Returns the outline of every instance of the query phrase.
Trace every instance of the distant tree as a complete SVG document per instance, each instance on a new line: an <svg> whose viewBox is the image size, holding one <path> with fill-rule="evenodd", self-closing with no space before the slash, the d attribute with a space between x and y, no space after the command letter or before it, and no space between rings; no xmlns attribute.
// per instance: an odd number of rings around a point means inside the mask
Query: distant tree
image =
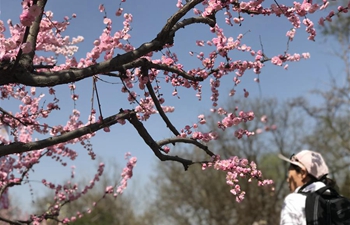
<svg viewBox="0 0 350 225"><path fill-rule="evenodd" d="M350 131L349 133L350 119L350 17L346 14L337 14L337 16L333 17L334 23L327 23L320 28L324 29L322 33L328 43L332 43L333 51L326 53L337 57L343 64L342 68L337 68L337 72L330 71L330 79L329 84L325 88L314 90L313 91L318 100L319 104L314 104L302 97L295 100L294 104L302 107L309 117L310 124L309 135L305 136L304 142L306 146L321 152L326 159L331 171L331 175L336 178L341 182L347 177L350 172Z"/></svg>
<svg viewBox="0 0 350 225"><path fill-rule="evenodd" d="M255 111L258 120L253 123L245 124L245 129L253 130L259 134L239 140L232 138L232 134L220 133L218 140L215 145L209 145L223 156L236 155L255 161L268 177L275 180L275 190L255 188L256 181L241 181L241 187L246 193L245 200L238 204L233 196L229 194L230 187L222 182L226 177L218 171L209 169L201 171L201 165L191 167L186 173L176 164L170 163L157 165L160 169L158 174L152 178L152 188L155 199L150 210L158 212L156 218L157 224L182 225L209 225L251 224L258 222L269 224L275 224L279 219L281 201L288 191L285 181L287 165L276 156L278 152L289 154L301 149L295 139L301 140L302 134L299 130L302 121L295 117L293 108L288 108L288 104L280 104L274 99L258 99L239 103L245 109L250 109ZM185 150L179 151L197 161L203 160L196 149L192 155L193 150ZM212 129L218 132L215 125L216 118L207 118L208 129ZM230 101L226 107L234 110L236 101ZM280 133L274 133L281 129Z"/></svg>
<svg viewBox="0 0 350 225"><path fill-rule="evenodd" d="M323 36L327 39L331 38L335 38L340 44L342 47L345 43L349 43L350 39L350 16L347 14L345 14L340 13L333 17L332 18L332 23L325 23L321 26L320 26ZM338 7L336 3L331 1L330 5L333 9L337 10L336 7ZM348 4L348 0L342 0L337 2L339 5L339 2L344 4ZM347 48L342 50L347 51Z"/></svg>

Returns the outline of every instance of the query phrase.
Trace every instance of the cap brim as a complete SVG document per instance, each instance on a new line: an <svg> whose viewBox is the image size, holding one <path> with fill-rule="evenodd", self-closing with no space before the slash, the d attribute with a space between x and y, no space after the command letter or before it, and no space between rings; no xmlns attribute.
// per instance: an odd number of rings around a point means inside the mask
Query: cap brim
<svg viewBox="0 0 350 225"><path fill-rule="evenodd" d="M296 161L292 161L292 160L286 157L281 154L278 154L278 156L279 158L292 164L300 167L301 168L305 169L305 168L301 163Z"/></svg>

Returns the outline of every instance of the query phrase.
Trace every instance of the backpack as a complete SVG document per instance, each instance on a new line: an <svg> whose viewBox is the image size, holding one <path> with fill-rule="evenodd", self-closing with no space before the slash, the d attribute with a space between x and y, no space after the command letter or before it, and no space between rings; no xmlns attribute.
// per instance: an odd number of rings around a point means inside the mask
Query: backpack
<svg viewBox="0 0 350 225"><path fill-rule="evenodd" d="M305 211L307 225L350 225L350 200L342 196L333 188L329 186L326 186L314 192L301 192L301 188L298 192L306 196Z"/></svg>

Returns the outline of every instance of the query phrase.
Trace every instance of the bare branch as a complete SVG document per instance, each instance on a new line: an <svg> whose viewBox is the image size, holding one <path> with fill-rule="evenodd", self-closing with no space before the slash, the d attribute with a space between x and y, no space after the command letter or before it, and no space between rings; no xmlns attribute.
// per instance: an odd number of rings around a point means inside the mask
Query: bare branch
<svg viewBox="0 0 350 225"><path fill-rule="evenodd" d="M153 90L153 88L151 84L149 78L146 86L157 109L160 115L166 124L168 128L172 131L174 135L179 136L180 134L177 130L173 125L165 114L160 104L158 99ZM146 66L142 66L144 67L141 67L141 72L143 76L148 77L148 69Z"/></svg>
<svg viewBox="0 0 350 225"><path fill-rule="evenodd" d="M155 69L162 70L170 72L175 73L182 76L183 78L194 81L202 81L205 80L201 77L195 77L190 75L184 71L174 67L169 66L165 64L155 64L151 62L148 61L148 66Z"/></svg>
<svg viewBox="0 0 350 225"><path fill-rule="evenodd" d="M99 96L97 88L96 79L95 75L93 78L93 91L95 91L98 105L100 115L103 120L102 110Z"/></svg>
<svg viewBox="0 0 350 225"><path fill-rule="evenodd" d="M121 110L121 112L106 118L99 122L94 123L72 131L56 136L33 142L26 143L20 142L13 143L6 145L0 146L0 157L10 154L20 153L42 149L57 144L69 141L75 138L78 138L84 135L95 132L106 127L113 125L117 123L119 119L128 119L131 115L135 115L134 111L125 112Z"/></svg>
<svg viewBox="0 0 350 225"><path fill-rule="evenodd" d="M172 137L174 138L163 139L165 140L159 141L156 143L160 146L163 146L169 144L181 143L185 143L192 144L203 150L210 156L214 156L215 154L209 150L209 148L205 145L201 143L194 139L190 138L176 137Z"/></svg>
<svg viewBox="0 0 350 225"><path fill-rule="evenodd" d="M216 23L217 22L213 19L212 18L199 16L200 17L194 17L185 19L180 22L179 22L176 24L174 26L171 31L171 34L175 33L175 32L181 28L184 28L189 25L197 23L202 23L207 24L211 27L214 27Z"/></svg>
<svg viewBox="0 0 350 225"><path fill-rule="evenodd" d="M138 120L136 115L132 114L127 119L134 127L145 142L152 150L157 157L158 158L162 161L174 161L179 162L183 165L185 170L187 170L189 166L195 163L193 161L176 156L165 155L161 153L161 147L156 143L152 137L145 128L142 123Z"/></svg>
<svg viewBox="0 0 350 225"><path fill-rule="evenodd" d="M24 225L22 223L15 221L10 220L2 217L0 217L0 221L2 221L12 225Z"/></svg>
<svg viewBox="0 0 350 225"><path fill-rule="evenodd" d="M49 65L39 64L37 65L33 65L33 69L52 69L56 66L54 65Z"/></svg>

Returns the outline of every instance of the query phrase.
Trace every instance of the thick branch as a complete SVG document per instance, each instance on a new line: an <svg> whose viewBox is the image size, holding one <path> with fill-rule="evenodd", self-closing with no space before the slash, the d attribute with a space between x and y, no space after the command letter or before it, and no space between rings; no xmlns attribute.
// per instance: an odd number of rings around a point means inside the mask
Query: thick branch
<svg viewBox="0 0 350 225"><path fill-rule="evenodd" d="M0 147L0 157L10 154L20 153L42 149L51 146L69 141L73 139L78 138L84 135L95 132L106 127L111 126L117 123L119 119L128 119L131 115L135 115L135 112L121 112L119 113L104 119L100 122L94 123L72 131L56 136L33 142L26 143L20 142L13 143L8 145L4 145Z"/></svg>
<svg viewBox="0 0 350 225"><path fill-rule="evenodd" d="M90 77L97 74L104 74L108 73L112 71L121 71L125 70L124 65L133 61L153 51L158 50L162 48L164 44L156 40L151 41L153 42L144 43L138 48L132 51L125 53L122 55L118 55L112 59L84 68L67 70L55 71L38 72L32 73L25 68L20 66L15 70L11 76L8 75L9 71L4 70L0 72L0 85L12 83L20 83L25 85L38 87L53 86L74 82Z"/></svg>
<svg viewBox="0 0 350 225"><path fill-rule="evenodd" d="M193 8L198 4L204 0L192 0L186 4L176 13L168 19L166 24L157 36L156 40L157 39L163 42L163 41L168 42L170 41L169 45L170 44L172 44L171 41L173 40L169 40L169 38L173 39L173 36L169 36L170 32L178 21L185 15Z"/></svg>
<svg viewBox="0 0 350 225"><path fill-rule="evenodd" d="M47 2L47 0L38 0L37 5L37 6L41 8L41 14L35 18L35 20L31 26L29 30L29 34L27 38L26 42L29 42L31 44L32 50L30 53L26 54L23 55L24 59L31 63L33 59L35 54L36 44L37 37L40 30L40 25L42 18L44 9Z"/></svg>
<svg viewBox="0 0 350 225"><path fill-rule="evenodd" d="M211 27L214 27L216 23L214 19L208 17L204 17L200 16L198 17L194 17L182 20L183 21L179 22L172 28L171 33L174 33L181 28L184 28L189 25L197 23L202 23L207 24Z"/></svg>
<svg viewBox="0 0 350 225"><path fill-rule="evenodd" d="M151 52L161 50L165 45L169 43L169 38L173 39L175 32L179 27L190 24L194 22L203 22L211 25L212 23L211 19L199 18L185 20L176 25L181 18L190 10L203 0L192 0L171 17L158 35L157 38L149 42L143 44L135 50L116 56L112 60L107 60L85 68L56 71L32 72L30 68L32 68L31 61L32 55L26 55L18 66L14 67L11 62L13 70L0 70L0 85L4 85L12 83L20 83L28 86L39 87L54 86L74 82L99 74L107 74L114 71L125 71L126 68L130 66L134 67L134 61ZM185 72L163 64L153 64L152 62L150 67L176 73L190 80L201 80L201 78L191 76ZM41 16L39 16L30 28L30 36L27 40L34 44L39 31L39 27ZM39 6L44 7L46 3L46 0L42 0L37 2ZM139 60L136 64L141 62Z"/></svg>
<svg viewBox="0 0 350 225"><path fill-rule="evenodd" d="M167 155L162 154L160 150L161 148L154 140L148 132L143 125L137 118L135 114L134 114L127 118L127 119L135 128L138 132L139 134L145 142L152 150L157 157L162 161L174 161L179 162L183 164L185 170L187 170L189 166L193 164L194 162L190 160L184 159L180 157Z"/></svg>
<svg viewBox="0 0 350 225"><path fill-rule="evenodd" d="M162 140L163 141L159 141L156 143L160 146L163 146L169 144L181 143L185 143L192 144L203 150L210 156L214 156L215 154L209 150L209 148L205 145L201 143L196 140L191 138L175 137L174 138L170 138Z"/></svg>
<svg viewBox="0 0 350 225"><path fill-rule="evenodd" d="M78 69L65 70L54 72L50 72L32 73L26 70L18 71L22 73L17 75L18 81L12 80L13 78L6 76L5 80L0 77L0 84L4 84L14 82L19 82L19 83L31 86L40 86L38 87L53 86L68 83L81 80L85 78L91 77L97 74L102 74L111 76L110 71L125 71L126 69L130 69L146 65L151 68L162 70L178 74L186 79L194 81L203 81L203 78L199 77L195 77L190 75L184 71L178 69L174 67L169 66L165 64L156 64L143 59L134 60L140 56L140 57L147 52L153 51L157 44L153 43L149 43L139 48L143 51L136 51L135 49L135 54L127 53L123 55L118 56L111 60L100 63L86 68Z"/></svg>

